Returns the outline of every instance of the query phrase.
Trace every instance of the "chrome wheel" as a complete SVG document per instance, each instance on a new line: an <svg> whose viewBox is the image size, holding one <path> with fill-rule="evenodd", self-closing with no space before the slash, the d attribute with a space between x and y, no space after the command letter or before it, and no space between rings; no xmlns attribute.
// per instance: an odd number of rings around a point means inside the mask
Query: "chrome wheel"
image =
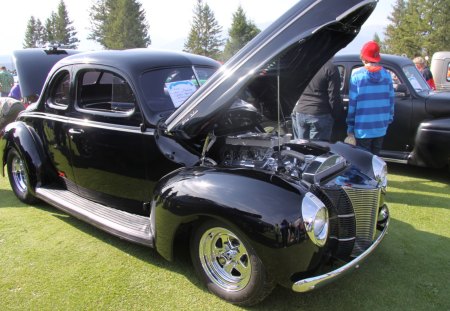
<svg viewBox="0 0 450 311"><path fill-rule="evenodd" d="M28 169L27 164L18 151L14 148L9 150L7 157L7 168L8 176L10 183L12 189L17 198L23 202L29 204L35 203L37 201L36 197L32 194L32 186L30 183L30 178Z"/></svg>
<svg viewBox="0 0 450 311"><path fill-rule="evenodd" d="M204 232L200 239L199 246L199 253L200 261L204 271L212 282L224 290L229 291L238 291L243 289L249 284L252 271L252 267L249 253L240 239L230 231L224 228L218 227L213 227Z"/></svg>
<svg viewBox="0 0 450 311"><path fill-rule="evenodd" d="M25 167L24 163L20 157L16 156L14 156L12 160L11 166L11 170L12 176L14 183L19 191L23 193L27 192L27 179Z"/></svg>

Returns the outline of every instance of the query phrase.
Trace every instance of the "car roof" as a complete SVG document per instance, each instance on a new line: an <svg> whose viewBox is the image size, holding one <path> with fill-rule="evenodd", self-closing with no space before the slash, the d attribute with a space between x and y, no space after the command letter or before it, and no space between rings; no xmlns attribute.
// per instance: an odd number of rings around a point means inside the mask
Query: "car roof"
<svg viewBox="0 0 450 311"><path fill-rule="evenodd" d="M188 66L193 65L218 67L220 63L207 57L181 52L155 49L151 48L142 48L140 49L114 50L105 50L86 52L65 58L55 65L55 69L59 68L66 65L81 64L94 64L113 67L128 73L140 73L144 70L151 68L181 66Z"/></svg>
<svg viewBox="0 0 450 311"><path fill-rule="evenodd" d="M408 58L402 56L389 54L381 54L381 59L380 63L392 64L396 64L400 66L409 65L414 63ZM360 55L358 54L339 54L341 55L337 55L333 58L333 62L361 62Z"/></svg>

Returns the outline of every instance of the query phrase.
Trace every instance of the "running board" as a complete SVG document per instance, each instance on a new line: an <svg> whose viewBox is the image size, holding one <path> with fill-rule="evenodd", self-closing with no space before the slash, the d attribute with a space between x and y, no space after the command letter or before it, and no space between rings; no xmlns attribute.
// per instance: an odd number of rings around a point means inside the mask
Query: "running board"
<svg viewBox="0 0 450 311"><path fill-rule="evenodd" d="M397 163L404 164L408 164L408 162L411 156L411 152L401 152L395 151L383 150L380 152L380 156L387 162Z"/></svg>
<svg viewBox="0 0 450 311"><path fill-rule="evenodd" d="M36 197L65 212L102 230L126 240L147 246L153 247L153 238L150 227L150 217L132 214L96 203L81 197L67 190L60 189L40 188L36 188Z"/></svg>

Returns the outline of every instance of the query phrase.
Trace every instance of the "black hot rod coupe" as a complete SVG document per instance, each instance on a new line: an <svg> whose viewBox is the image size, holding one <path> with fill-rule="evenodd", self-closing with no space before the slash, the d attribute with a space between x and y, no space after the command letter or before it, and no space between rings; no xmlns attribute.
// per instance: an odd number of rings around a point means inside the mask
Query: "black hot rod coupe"
<svg viewBox="0 0 450 311"><path fill-rule="evenodd" d="M301 0L222 66L209 58L183 53L143 49L89 52L68 56L57 63L49 74L40 98L2 131L0 143L0 158L7 171L13 191L20 200L30 204L39 199L123 239L153 247L166 259L172 259L174 238L181 233L189 235L192 260L198 275L211 292L232 303L250 306L264 299L277 283L298 292L306 292L328 283L358 267L374 250L385 236L389 222L389 211L384 201L386 190L386 163L378 157L350 145L294 140L287 129L285 116L316 71L339 50L350 42L376 6L376 0Z"/></svg>

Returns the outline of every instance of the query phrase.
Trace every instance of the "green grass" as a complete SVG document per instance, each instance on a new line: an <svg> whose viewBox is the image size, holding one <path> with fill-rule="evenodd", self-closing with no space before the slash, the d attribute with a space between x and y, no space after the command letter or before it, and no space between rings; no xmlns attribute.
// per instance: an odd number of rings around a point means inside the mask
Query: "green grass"
<svg viewBox="0 0 450 311"><path fill-rule="evenodd" d="M208 293L195 276L187 252L181 251L174 262L167 262L153 250L126 242L116 238L44 204L29 206L23 204L14 197L6 178L0 178L0 310L174 310L238 310L243 309L229 304ZM388 200L392 217L390 231L381 245L359 270L324 288L305 294L295 293L288 289L277 287L265 301L252 309L259 310L427 310L450 311L450 173L410 167L389 165L390 173Z"/></svg>

